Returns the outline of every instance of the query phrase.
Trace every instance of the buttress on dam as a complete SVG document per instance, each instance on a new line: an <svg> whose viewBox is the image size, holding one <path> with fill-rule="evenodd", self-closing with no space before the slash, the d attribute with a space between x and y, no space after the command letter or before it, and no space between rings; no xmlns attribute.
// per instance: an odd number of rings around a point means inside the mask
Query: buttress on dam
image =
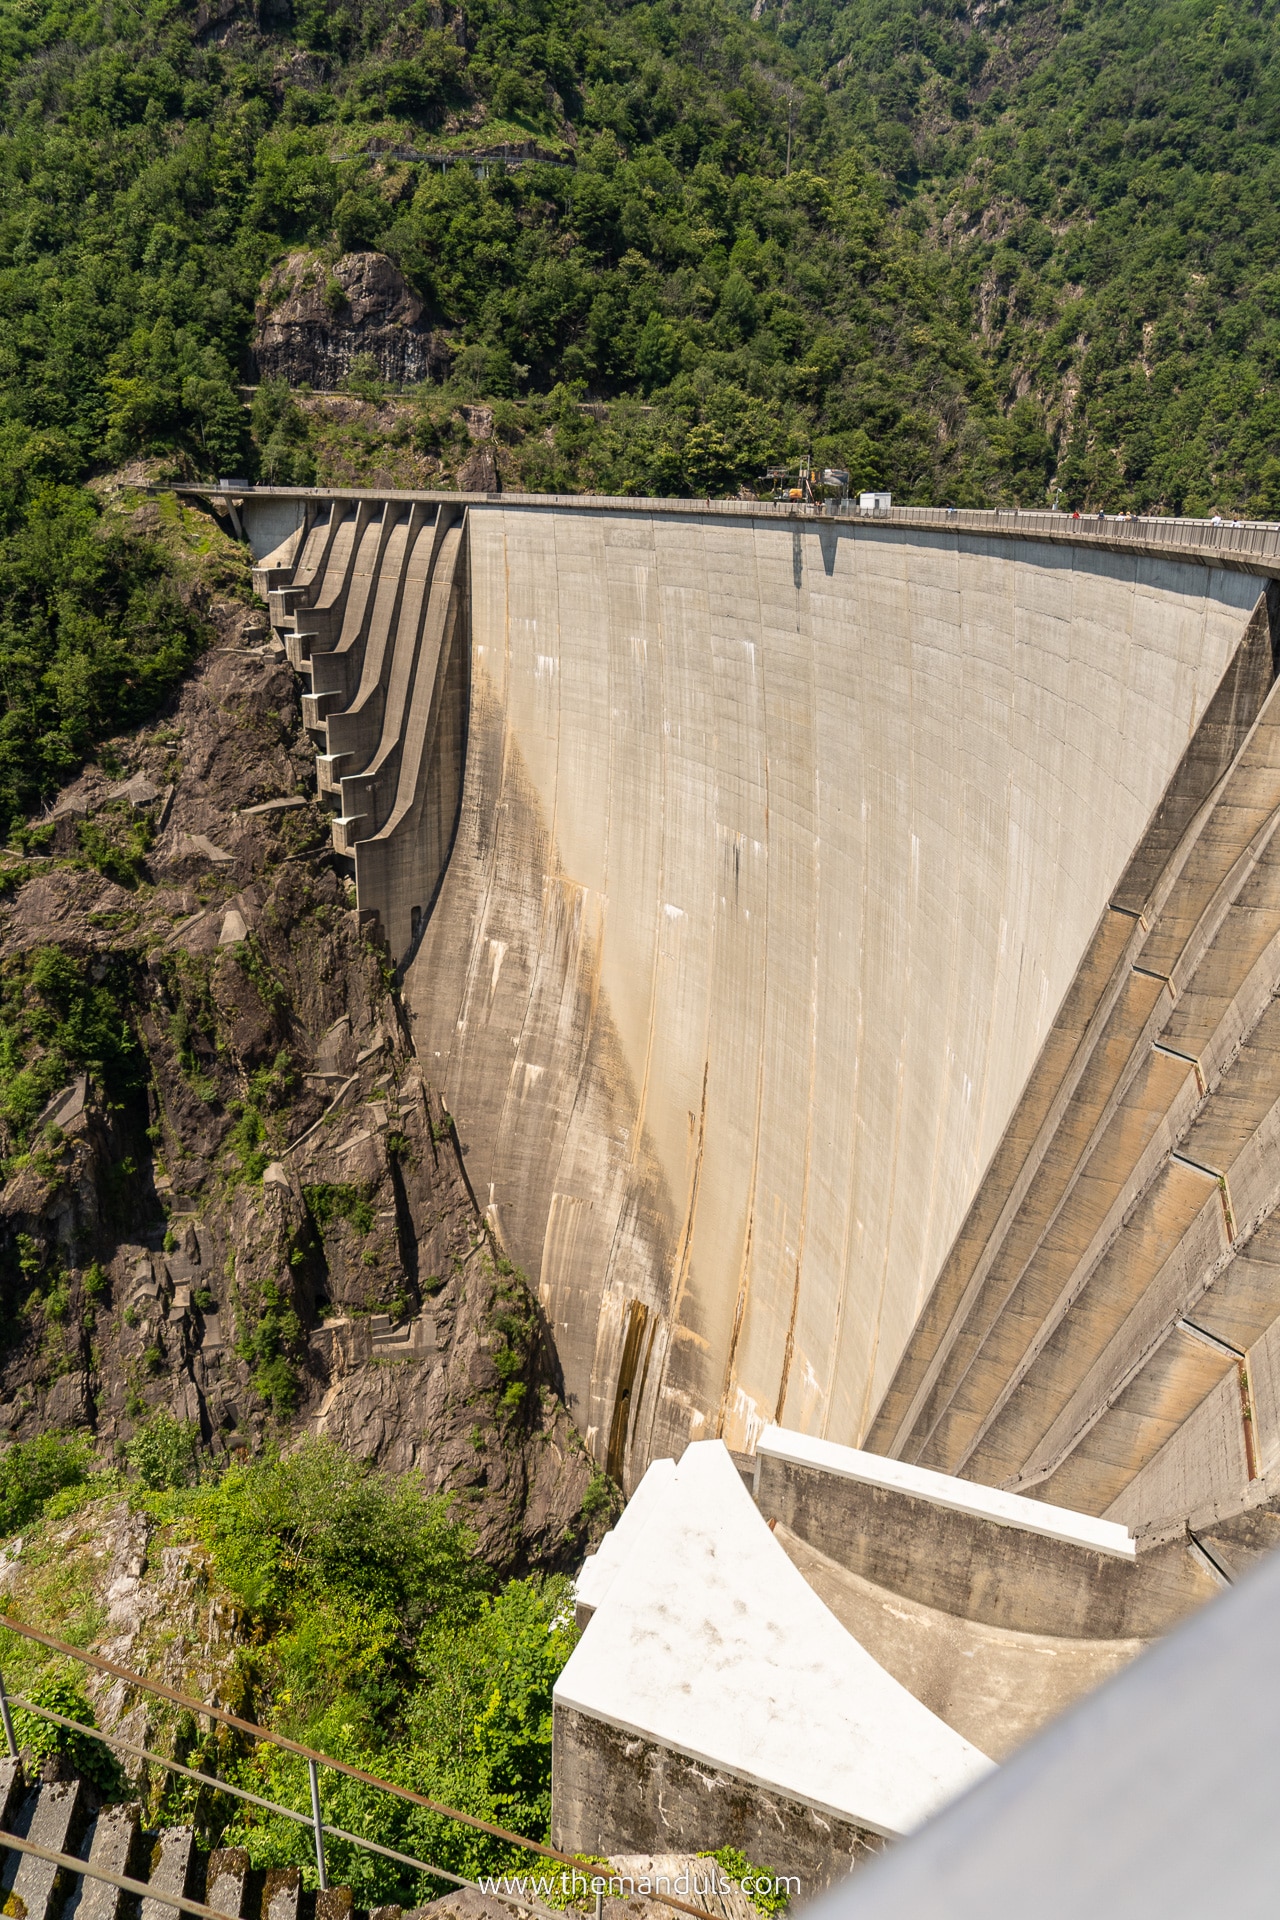
<svg viewBox="0 0 1280 1920"><path fill-rule="evenodd" d="M253 489L214 501L248 534L275 630L311 687L303 704L340 848L399 968L419 1059L453 1113L473 1192L543 1304L580 1432L627 1492L698 1442L724 1442L794 1562L861 1641L873 1587L988 1635L992 1674L1043 1635L1078 1667L1024 1713L1006 1676L1001 1708L960 1700L963 1647L942 1684L877 1642L875 1656L973 1746L937 1753L951 1784L1134 1652L1271 1543L1280 1432L1280 716L1278 530L913 510L872 518L756 504ZM622 1755L563 1737L557 1690L557 1843L608 1847L646 1821ZM734 1775L734 1733L718 1757L675 1731L663 1746L668 1811L678 1797L672 1753ZM842 1858L912 1822L854 1811ZM622 1812L582 1814L572 1782L609 1777ZM875 1552L848 1516L861 1499L883 1530ZM1002 1592L990 1569L1045 1539ZM801 1782L787 1804L849 1814ZM946 1509L932 1568L918 1545ZM568 1684L563 1707L610 1720ZM961 1525L965 1571L947 1586Z"/></svg>

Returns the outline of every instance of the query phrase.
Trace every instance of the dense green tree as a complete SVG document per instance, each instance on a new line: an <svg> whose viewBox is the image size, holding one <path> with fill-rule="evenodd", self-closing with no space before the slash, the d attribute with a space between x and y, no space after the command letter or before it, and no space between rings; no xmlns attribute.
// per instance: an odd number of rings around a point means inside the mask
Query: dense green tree
<svg viewBox="0 0 1280 1920"><path fill-rule="evenodd" d="M98 742L148 715L196 656L199 624L180 597L158 547L103 515L92 493L63 484L23 485L11 475L8 507L0 491L0 827L6 828L68 780ZM39 441L27 440L34 464L40 457Z"/></svg>
<svg viewBox="0 0 1280 1920"><path fill-rule="evenodd" d="M0 813L10 820L54 790L102 736L148 711L190 660L195 635L158 556L78 489L92 470L158 454L187 471L303 483L317 476L312 430L295 396L269 384L248 404L254 308L264 274L290 250L309 250L322 271L346 249L384 248L417 288L449 363L445 394L504 405L527 485L702 493L754 488L767 464L812 455L909 502L1069 504L1280 515L1280 0L1005 0L985 9L943 0L432 0L236 5L212 28L194 0L0 0ZM506 143L527 155L518 169L474 167L467 154ZM428 392L420 397L421 445L451 433ZM357 370L352 387L373 400L382 388ZM607 420L583 414L582 400L608 402Z"/></svg>
<svg viewBox="0 0 1280 1920"><path fill-rule="evenodd" d="M452 353L458 383L485 397L551 392L649 396L671 412L662 445L697 432L689 458L636 459L628 484L725 488L755 479L760 451L802 453L815 433L876 445L880 465L919 498L960 484L953 424L967 422L978 490L1000 483L996 397L945 262L895 217L873 154L787 51L726 1L472 0L445 18L421 0L402 10L378 0L241 15L215 40L190 0L161 0L137 10L51 0L0 0L0 420L44 438L69 479L94 465L167 450L198 472L256 469L279 480L308 473L302 433L278 400L250 426L235 385L247 373L254 300L264 270L288 248L386 248L416 284ZM457 149L504 140L534 145L536 159L513 174L404 159L443 140ZM769 432L732 428L763 408Z"/></svg>
<svg viewBox="0 0 1280 1920"><path fill-rule="evenodd" d="M1053 464L1065 500L1203 513L1215 506L1280 515L1280 308L1280 8L1264 0L1009 0L980 12L945 0L766 0L763 24L792 52L892 175L896 216L946 253L992 374L1005 428L995 437L1002 490L1024 498ZM1049 433L1048 461L1036 445L1037 430Z"/></svg>

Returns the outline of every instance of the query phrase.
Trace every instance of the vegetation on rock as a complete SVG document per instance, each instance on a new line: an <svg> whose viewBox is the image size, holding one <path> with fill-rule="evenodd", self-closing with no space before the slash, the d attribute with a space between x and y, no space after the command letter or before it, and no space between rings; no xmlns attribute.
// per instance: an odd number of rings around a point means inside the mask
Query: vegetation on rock
<svg viewBox="0 0 1280 1920"><path fill-rule="evenodd" d="M122 1799L126 1790L125 1775L116 1757L103 1742L23 1708L14 1713L15 1734L20 1747L33 1769L56 1757L75 1772L88 1780L108 1799ZM68 1664L50 1668L31 1684L29 1696L32 1707L45 1709L90 1729L99 1723L76 1671Z"/></svg>
<svg viewBox="0 0 1280 1920"><path fill-rule="evenodd" d="M87 755L106 738L150 716L192 662L201 640L200 624L183 600L162 546L132 534L116 515L104 514L91 492L63 484L28 487L0 472L0 838L77 772Z"/></svg>
<svg viewBox="0 0 1280 1920"><path fill-rule="evenodd" d="M288 1456L232 1469L190 1508L194 1528L212 1553L213 1567L261 1636L253 1654L255 1692L273 1702L273 1724L298 1739L426 1795L537 1839L547 1838L550 1814L551 1687L574 1642L570 1591L563 1577L534 1577L498 1586L445 1495L430 1496L417 1475L386 1479L319 1442ZM334 1823L470 1876L521 1857L486 1836L334 1776L326 1784L326 1806ZM245 1810L231 1831L260 1864L308 1864L308 1835L291 1822ZM375 1857L341 1846L333 1870L357 1889L357 1904L410 1903L414 1878ZM262 1748L243 1762L241 1781L266 1797L306 1810L308 1791L305 1765L272 1749Z"/></svg>
<svg viewBox="0 0 1280 1920"><path fill-rule="evenodd" d="M535 1839L546 1839L550 1812L551 1688L574 1643L570 1592L562 1575L498 1581L446 1494L432 1494L419 1475L386 1476L321 1441L196 1478L173 1421L157 1416L151 1462L169 1448L171 1473L87 1470L83 1445L53 1435L9 1448L0 1468L25 1486L78 1486L22 1508L28 1533L11 1582L20 1618L86 1647L103 1628L99 1593L118 1573L109 1549L123 1500L134 1517L123 1529L134 1554L141 1524L147 1580L167 1588L152 1597L159 1640L133 1649L141 1670L199 1692L211 1649L190 1638L191 1622L217 1614L233 1624L215 1689L243 1715L386 1778ZM40 1758L57 1753L108 1791L144 1791L152 1820L195 1820L205 1844L244 1843L258 1866L297 1864L315 1884L308 1829L152 1769L124 1780L98 1743L25 1714L19 1737ZM333 1823L463 1874L500 1870L528 1857L486 1836L330 1773L324 1776L325 1814ZM153 1702L162 1750L305 1813L310 1786L304 1763L221 1730L205 1733ZM8 1685L41 1705L93 1726L92 1674L0 1629L0 1651ZM364 1907L429 1898L443 1885L334 1841L331 1866ZM60 1447L67 1451L62 1475L49 1469ZM129 1630L137 1634L146 1610L139 1601Z"/></svg>
<svg viewBox="0 0 1280 1920"><path fill-rule="evenodd" d="M87 1436L67 1436L52 1431L8 1448L0 1457L0 1537L9 1537L44 1514L56 1495L86 1486L91 1479L93 1450Z"/></svg>
<svg viewBox="0 0 1280 1920"><path fill-rule="evenodd" d="M318 464L306 415L280 390L243 404L258 290L269 269L295 256L336 325L347 298L334 264L375 250L400 268L447 365L446 408L418 408L408 430L427 451L469 398L507 405L499 435L552 449L508 464L517 480L713 494L754 484L768 460L812 451L910 500L1042 501L1053 477L1068 498L1202 511L1216 500L1280 511L1276 360L1278 25L1274 5L1187 0L1007 0L992 8L932 0L767 0L748 11L728 0L527 0L388 8L384 0L221 15L216 33L185 0L135 10L7 0L0 7L3 438L11 472L73 482L93 464L166 450L195 469L309 479ZM582 397L618 406L605 423L575 419ZM349 368L356 397L378 385L374 363ZM505 147L522 163L473 165L468 156Z"/></svg>

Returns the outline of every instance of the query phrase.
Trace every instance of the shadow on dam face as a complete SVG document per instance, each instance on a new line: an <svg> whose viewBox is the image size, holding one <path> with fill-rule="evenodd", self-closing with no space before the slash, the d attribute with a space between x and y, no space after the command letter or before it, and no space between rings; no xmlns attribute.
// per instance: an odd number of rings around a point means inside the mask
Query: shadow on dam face
<svg viewBox="0 0 1280 1920"><path fill-rule="evenodd" d="M466 503L466 665L450 668L466 722L429 721L450 747L448 862L408 959L404 984L419 1056L458 1120L473 1189L543 1301L573 1408L596 1456L632 1486L649 1459L713 1434L746 1448L769 1421L1096 1510L1145 1521L1224 1495L1264 1473L1270 1360L1259 1344L1280 1305L1255 1268L1249 1312L1218 1297L1270 1203L1235 1170L1245 1146L1262 1155L1271 1103L1262 1052L1245 1101L1240 1068L1280 973L1280 870L1271 882L1270 833L1280 811L1280 748L1272 750L1273 623L1265 577L1187 558L1068 542L648 506L530 503L511 498Z"/></svg>
<svg viewBox="0 0 1280 1920"><path fill-rule="evenodd" d="M1116 885L1240 645L1260 590L1257 579L1191 565L964 539L663 515L540 510L509 504L471 507L471 731L458 842L407 986L419 1049L461 1119L473 1185L539 1293L555 1334L575 1412L598 1455L632 1480L650 1457L712 1432L741 1447L769 1419L848 1442L862 1441Z"/></svg>

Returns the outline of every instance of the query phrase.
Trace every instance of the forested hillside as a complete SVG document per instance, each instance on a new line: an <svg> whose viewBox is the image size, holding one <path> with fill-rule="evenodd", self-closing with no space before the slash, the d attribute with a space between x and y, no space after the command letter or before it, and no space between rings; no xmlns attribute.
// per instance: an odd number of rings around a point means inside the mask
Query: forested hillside
<svg viewBox="0 0 1280 1920"><path fill-rule="evenodd" d="M254 465L249 414L241 398L261 276L289 249L384 250L402 268L440 329L445 383L476 398L554 397L535 423L554 432L566 398L635 399L624 433L585 430L552 477L654 491L725 491L753 481L769 460L808 448L912 499L1040 500L1054 478L1067 496L1201 511L1217 497L1262 512L1280 486L1275 392L1280 87L1275 0L1225 7L1208 0L759 0L748 18L723 0L492 0L273 4L4 0L0 357L8 470L62 479L168 447L207 472ZM506 143L534 150L533 162L483 178L447 157ZM280 401L259 408L259 441L279 423ZM529 429L509 408L508 439Z"/></svg>
<svg viewBox="0 0 1280 1920"><path fill-rule="evenodd" d="M1202 513L1217 503L1273 517L1280 511L1280 8L1261 0L1013 0L961 5L958 0L766 0L754 11L826 91L830 109L893 178L893 202L910 228L946 257L1003 410L1021 403L1050 429L1064 499Z"/></svg>
<svg viewBox="0 0 1280 1920"><path fill-rule="evenodd" d="M553 392L666 400L605 457L607 484L664 491L736 489L793 442L913 490L1000 490L1023 478L958 287L940 254L890 213L886 183L794 59L720 0L666 0L630 9L599 0L476 0L463 10L372 0L257 13L247 6L5 4L4 274L0 306L11 455L60 475L171 445L207 469L238 470L253 458L237 394L260 277L287 248L384 249L405 269L442 327L459 388L481 397ZM486 178L393 155L535 141L544 161ZM786 171L789 125L805 161Z"/></svg>
<svg viewBox="0 0 1280 1920"><path fill-rule="evenodd" d="M190 474L454 485L478 436L491 473L509 487L712 494L754 489L768 464L812 454L908 501L1280 513L1279 22L1270 0L644 0L342 0L0 0L0 796L11 813L52 792L102 735L138 716L183 670L197 641L171 572L152 546L109 532L84 482L142 458ZM421 316L424 380L397 395L359 353L345 367L339 411L286 377L256 378L255 342L269 298L294 296L297 273L314 314L349 317L350 262L385 262Z"/></svg>

